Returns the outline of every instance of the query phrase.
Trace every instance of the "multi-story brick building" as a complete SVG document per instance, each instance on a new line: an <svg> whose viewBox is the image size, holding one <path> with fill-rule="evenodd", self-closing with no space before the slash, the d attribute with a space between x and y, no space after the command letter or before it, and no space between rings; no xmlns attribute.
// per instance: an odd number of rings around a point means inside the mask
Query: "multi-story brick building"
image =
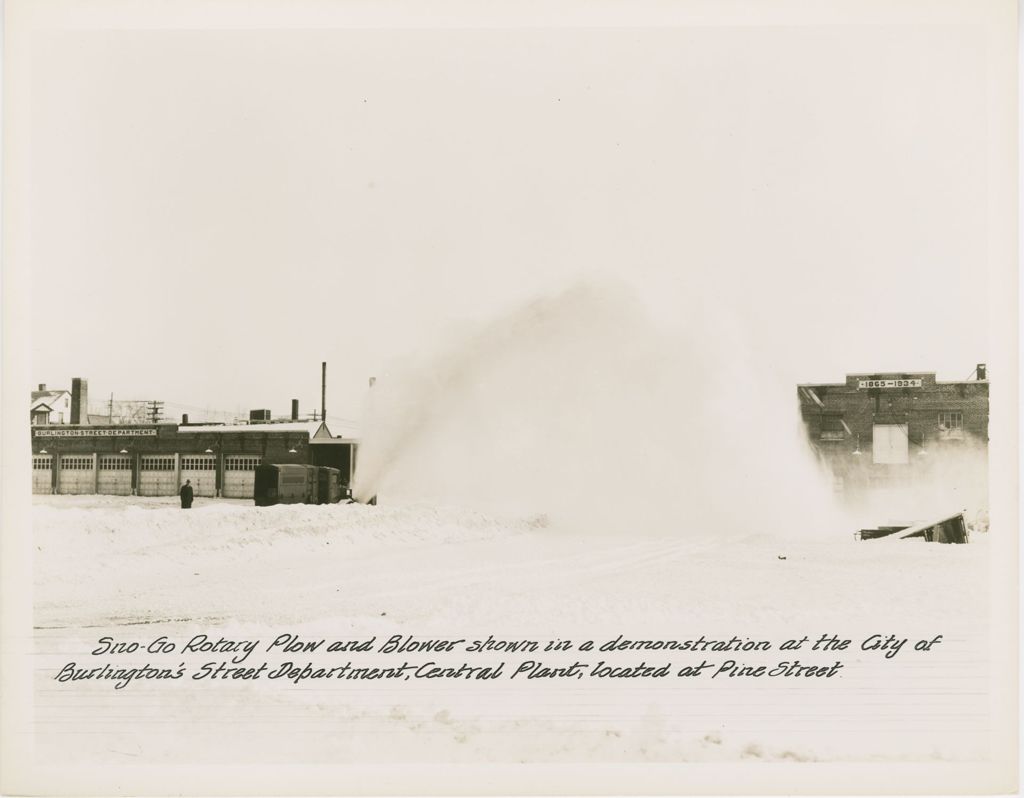
<svg viewBox="0 0 1024 798"><path fill-rule="evenodd" d="M980 363L970 380L948 382L936 380L935 372L850 374L843 383L798 385L801 414L812 447L833 476L835 489L853 500L875 491L927 488L932 495L983 508L987 501L987 457L989 414L989 386L985 365Z"/></svg>

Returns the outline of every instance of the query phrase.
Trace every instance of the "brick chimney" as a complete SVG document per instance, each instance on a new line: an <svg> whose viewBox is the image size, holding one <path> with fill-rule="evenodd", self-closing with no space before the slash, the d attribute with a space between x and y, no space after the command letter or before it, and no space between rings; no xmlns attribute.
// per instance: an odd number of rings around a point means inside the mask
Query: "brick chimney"
<svg viewBox="0 0 1024 798"><path fill-rule="evenodd" d="M299 418L299 399L293 399L291 405L291 420L296 422Z"/></svg>
<svg viewBox="0 0 1024 798"><path fill-rule="evenodd" d="M71 412L71 419L70 423L74 425L86 425L89 423L88 416L88 387L87 380L82 378L73 378L72 383Z"/></svg>
<svg viewBox="0 0 1024 798"><path fill-rule="evenodd" d="M43 392L44 392L48 389L46 389L46 384L39 384L38 387L38 391Z"/></svg>
<svg viewBox="0 0 1024 798"><path fill-rule="evenodd" d="M977 366L977 380L981 381L985 381L987 378L987 371L986 364L980 362Z"/></svg>

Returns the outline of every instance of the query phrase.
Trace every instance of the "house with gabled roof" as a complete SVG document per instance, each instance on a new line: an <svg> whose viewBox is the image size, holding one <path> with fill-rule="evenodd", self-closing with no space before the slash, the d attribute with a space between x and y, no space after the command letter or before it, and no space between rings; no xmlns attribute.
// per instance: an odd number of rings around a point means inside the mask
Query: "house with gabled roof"
<svg viewBox="0 0 1024 798"><path fill-rule="evenodd" d="M30 417L32 425L49 425L70 423L71 409L71 391L64 389L48 389L45 384L39 384L37 390L31 392L31 408Z"/></svg>

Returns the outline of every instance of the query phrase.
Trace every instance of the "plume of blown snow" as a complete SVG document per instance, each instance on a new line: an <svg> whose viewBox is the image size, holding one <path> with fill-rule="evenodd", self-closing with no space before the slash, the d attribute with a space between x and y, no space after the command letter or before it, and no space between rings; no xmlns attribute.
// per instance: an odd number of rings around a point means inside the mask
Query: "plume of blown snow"
<svg viewBox="0 0 1024 798"><path fill-rule="evenodd" d="M694 534L823 534L848 527L840 520L827 478L819 471L804 442L793 386L780 384L746 354L741 326L714 314L694 313L682 335L658 329L630 290L621 284L587 281L553 296L541 297L429 353L395 364L370 392L354 488L357 499L379 494L388 501L426 500L495 510L544 513L556 524L594 532Z"/></svg>

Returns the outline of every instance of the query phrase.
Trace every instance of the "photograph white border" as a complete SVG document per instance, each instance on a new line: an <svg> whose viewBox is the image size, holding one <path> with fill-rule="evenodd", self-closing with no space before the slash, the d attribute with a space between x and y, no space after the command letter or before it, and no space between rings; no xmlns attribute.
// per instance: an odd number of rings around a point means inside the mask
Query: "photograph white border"
<svg viewBox="0 0 1024 798"><path fill-rule="evenodd" d="M3 184L2 539L0 543L0 582L3 586L2 721L0 745L4 793L141 795L174 793L199 795L470 794L983 794L1016 791L1018 732L1018 438L1017 113L1017 25L1015 4L1004 0L832 2L534 2L316 2L312 0L135 2L9 0L5 5ZM29 193L31 189L28 64L33 33L53 29L172 29L405 28L586 27L888 25L904 24L977 25L989 36L989 250L991 321L990 369L1001 377L992 383L990 467L993 527L1014 532L992 540L993 561L1001 565L992 582L993 761L974 764L815 764L545 765L319 766L119 767L37 762L32 749L32 547L28 434L23 434L25 386L31 385L29 339L31 308Z"/></svg>

